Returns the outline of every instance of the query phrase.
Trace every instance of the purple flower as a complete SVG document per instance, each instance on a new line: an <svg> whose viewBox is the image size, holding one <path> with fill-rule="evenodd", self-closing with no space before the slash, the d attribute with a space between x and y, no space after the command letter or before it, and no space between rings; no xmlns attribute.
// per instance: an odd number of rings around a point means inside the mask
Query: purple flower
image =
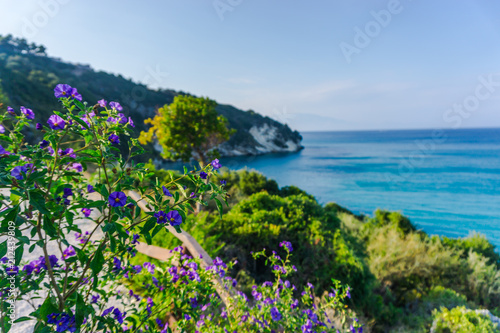
<svg viewBox="0 0 500 333"><path fill-rule="evenodd" d="M292 245L291 243L287 241L284 241L280 243L280 246L285 248L289 251L287 252L292 252L293 250Z"/></svg>
<svg viewBox="0 0 500 333"><path fill-rule="evenodd" d="M121 313L119 309L117 308L116 307L113 311L114 318L121 324L122 324L124 320L123 316L124 318L125 313Z"/></svg>
<svg viewBox="0 0 500 333"><path fill-rule="evenodd" d="M194 198L196 196L195 192L193 192L190 194L190 198Z"/></svg>
<svg viewBox="0 0 500 333"><path fill-rule="evenodd" d="M3 148L0 144L0 155L10 155L11 153Z"/></svg>
<svg viewBox="0 0 500 333"><path fill-rule="evenodd" d="M50 143L46 140L42 140L39 145L40 145L40 149L41 147L42 149L47 147L49 144Z"/></svg>
<svg viewBox="0 0 500 333"><path fill-rule="evenodd" d="M42 130L43 128L42 124L38 123L37 123L35 127L37 130ZM3 133L2 131L1 133Z"/></svg>
<svg viewBox="0 0 500 333"><path fill-rule="evenodd" d="M22 113L26 116L26 118L30 119L34 119L35 117L35 116L34 112L30 109L23 107L25 106L20 106L22 107L20 108Z"/></svg>
<svg viewBox="0 0 500 333"><path fill-rule="evenodd" d="M191 320L191 316L189 314L185 314L184 316L185 320Z"/></svg>
<svg viewBox="0 0 500 333"><path fill-rule="evenodd" d="M68 248L63 251L63 260L64 260L75 255L76 255L76 253L73 247L70 245Z"/></svg>
<svg viewBox="0 0 500 333"><path fill-rule="evenodd" d="M122 111L123 109L123 107L117 102L112 101L112 102L109 103L109 105L112 109L116 109L118 111Z"/></svg>
<svg viewBox="0 0 500 333"><path fill-rule="evenodd" d="M169 191L165 186L162 186L162 190L165 196L173 197L172 196L172 195Z"/></svg>
<svg viewBox="0 0 500 333"><path fill-rule="evenodd" d="M22 173L26 173L27 171L26 167L24 166L15 166L11 171L11 176L17 179L18 180L22 180L23 178L23 177Z"/></svg>
<svg viewBox="0 0 500 333"><path fill-rule="evenodd" d="M57 318L58 320L59 314L57 313L53 313L49 315L47 315L47 323L50 324L56 324L57 322Z"/></svg>
<svg viewBox="0 0 500 333"><path fill-rule="evenodd" d="M155 212L154 217L158 218L157 219L157 223L160 224L164 224L166 221L167 215L164 211L160 211L156 213Z"/></svg>
<svg viewBox="0 0 500 333"><path fill-rule="evenodd" d="M106 107L107 103L107 101L103 99L102 99L97 102L101 107Z"/></svg>
<svg viewBox="0 0 500 333"><path fill-rule="evenodd" d="M122 113L119 113L117 118L119 123L122 124L126 124L128 121L127 117Z"/></svg>
<svg viewBox="0 0 500 333"><path fill-rule="evenodd" d="M85 217L89 217L92 211L90 208L83 208L82 210L82 214L83 213Z"/></svg>
<svg viewBox="0 0 500 333"><path fill-rule="evenodd" d="M51 129L56 130L56 129L61 130L65 128L66 123L60 116L56 115L51 115L53 116L50 116L47 122L49 125Z"/></svg>
<svg viewBox="0 0 500 333"><path fill-rule="evenodd" d="M102 316L106 316L107 315L113 311L114 307L113 306L103 311Z"/></svg>
<svg viewBox="0 0 500 333"><path fill-rule="evenodd" d="M271 310L271 314L273 322L274 321L278 321L282 319L282 316L278 309L275 307L274 306Z"/></svg>
<svg viewBox="0 0 500 333"><path fill-rule="evenodd" d="M115 134L113 134L109 136L108 139L112 144L116 145L120 144L119 136Z"/></svg>
<svg viewBox="0 0 500 333"><path fill-rule="evenodd" d="M140 237L140 235L138 234L134 234L133 237L131 244L139 244L138 240Z"/></svg>
<svg viewBox="0 0 500 333"><path fill-rule="evenodd" d="M296 299L292 302L291 307L291 309L294 309L298 307L299 303L298 299Z"/></svg>
<svg viewBox="0 0 500 333"><path fill-rule="evenodd" d="M8 106L7 108L7 112L12 115L14 116L16 115L14 109L12 107Z"/></svg>
<svg viewBox="0 0 500 333"><path fill-rule="evenodd" d="M83 167L81 163L72 163L72 168L76 170L74 171L81 172L83 171Z"/></svg>
<svg viewBox="0 0 500 333"><path fill-rule="evenodd" d="M70 86L66 84L58 84L54 89L54 94L56 98L58 98L69 97L71 93L73 88Z"/></svg>
<svg viewBox="0 0 500 333"><path fill-rule="evenodd" d="M145 262L143 265L143 267L147 269L150 274L154 274L155 269L156 267L155 265L148 262Z"/></svg>
<svg viewBox="0 0 500 333"><path fill-rule="evenodd" d="M348 286L346 290L346 294L348 298L351 298L350 290L351 290L349 286Z"/></svg>
<svg viewBox="0 0 500 333"><path fill-rule="evenodd" d="M128 121L131 127L135 128L135 125L131 117L130 118L129 116Z"/></svg>
<svg viewBox="0 0 500 333"><path fill-rule="evenodd" d="M220 181L221 185L221 186L225 186L227 184L226 180L222 180Z"/></svg>
<svg viewBox="0 0 500 333"><path fill-rule="evenodd" d="M66 198L70 196L73 196L73 192L71 188L64 188L63 191L63 197Z"/></svg>
<svg viewBox="0 0 500 333"><path fill-rule="evenodd" d="M95 192L94 188L93 186L89 184L88 186L87 184L87 189L88 193L92 193Z"/></svg>
<svg viewBox="0 0 500 333"><path fill-rule="evenodd" d="M201 171L200 174L200 178L203 179L207 179L208 174L203 171Z"/></svg>
<svg viewBox="0 0 500 333"><path fill-rule="evenodd" d="M61 157L66 156L73 157L71 158L76 158L76 154L75 154L73 149L72 148L68 148L64 150L61 150L61 148L58 152Z"/></svg>
<svg viewBox="0 0 500 333"><path fill-rule="evenodd" d="M107 120L107 122L114 123L118 122L117 121L117 119L112 117L108 117Z"/></svg>
<svg viewBox="0 0 500 333"><path fill-rule="evenodd" d="M182 218L178 211L177 210L173 210L168 212L166 217L172 226L177 226L181 224L182 222Z"/></svg>
<svg viewBox="0 0 500 333"><path fill-rule="evenodd" d="M220 164L218 159L215 159L210 163L215 170L219 169L221 166L221 164Z"/></svg>
<svg viewBox="0 0 500 333"><path fill-rule="evenodd" d="M97 303L100 298L100 295L98 294L94 295L92 295L91 302L93 304Z"/></svg>
<svg viewBox="0 0 500 333"><path fill-rule="evenodd" d="M113 262L114 266L113 267L113 271L118 271L122 269L121 264L121 260L116 257L114 257Z"/></svg>
<svg viewBox="0 0 500 333"><path fill-rule="evenodd" d="M127 196L122 192L114 192L109 195L109 199L108 200L111 207L122 207L126 204L127 198Z"/></svg>
<svg viewBox="0 0 500 333"><path fill-rule="evenodd" d="M154 305L154 303L151 297L148 297L147 300L147 310L150 315L152 311L151 310Z"/></svg>
<svg viewBox="0 0 500 333"><path fill-rule="evenodd" d="M76 88L72 88L71 92L70 93L70 94L73 99L78 99L76 100L82 101L82 95L78 93L77 89Z"/></svg>
<svg viewBox="0 0 500 333"><path fill-rule="evenodd" d="M19 271L19 267L17 266L9 266L6 270L7 275L11 276L16 275L17 275Z"/></svg>

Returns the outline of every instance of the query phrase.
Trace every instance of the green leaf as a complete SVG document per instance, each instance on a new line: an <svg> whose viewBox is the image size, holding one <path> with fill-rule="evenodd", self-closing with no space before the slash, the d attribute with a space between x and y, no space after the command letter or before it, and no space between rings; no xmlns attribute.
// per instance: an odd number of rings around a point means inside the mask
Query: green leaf
<svg viewBox="0 0 500 333"><path fill-rule="evenodd" d="M24 247L22 244L16 248L15 251L15 263L17 266L21 262L23 255L24 251Z"/></svg>
<svg viewBox="0 0 500 333"><path fill-rule="evenodd" d="M70 114L70 117L77 122L86 129L87 129L88 131L89 127L81 118L74 115Z"/></svg>
<svg viewBox="0 0 500 333"><path fill-rule="evenodd" d="M102 249L98 248L92 261L90 264L90 267L93 273L93 274L97 276L101 271L103 267L104 261L105 261L104 258L102 251Z"/></svg>
<svg viewBox="0 0 500 333"><path fill-rule="evenodd" d="M47 316L58 311L57 307L52 303L52 300L49 296L44 302L42 305L39 310L40 312L40 317L45 323L47 320Z"/></svg>
<svg viewBox="0 0 500 333"><path fill-rule="evenodd" d="M187 195L182 185L181 185L177 183L175 183L179 190L183 195L185 197L187 197Z"/></svg>
<svg viewBox="0 0 500 333"><path fill-rule="evenodd" d="M76 295L76 312L75 316L76 322L76 326L79 327L82 325L85 313L86 307L83 297L78 293Z"/></svg>
<svg viewBox="0 0 500 333"><path fill-rule="evenodd" d="M153 230L151 234L152 238L153 237L159 232L165 228L163 225L157 225Z"/></svg>
<svg viewBox="0 0 500 333"><path fill-rule="evenodd" d="M51 237L55 237L57 236L57 232L52 221L50 220L48 216L44 215L43 220L43 225L42 227L45 232Z"/></svg>
<svg viewBox="0 0 500 333"><path fill-rule="evenodd" d="M222 204L219 199L215 198L214 199L215 201L217 206L218 212L219 210L220 219L222 219L223 215L223 209Z"/></svg>
<svg viewBox="0 0 500 333"><path fill-rule="evenodd" d="M7 240L6 240L0 244L0 258L2 258L6 255L7 251Z"/></svg>
<svg viewBox="0 0 500 333"><path fill-rule="evenodd" d="M111 236L111 233L110 235L110 248L112 252L116 252L116 241L115 237Z"/></svg>

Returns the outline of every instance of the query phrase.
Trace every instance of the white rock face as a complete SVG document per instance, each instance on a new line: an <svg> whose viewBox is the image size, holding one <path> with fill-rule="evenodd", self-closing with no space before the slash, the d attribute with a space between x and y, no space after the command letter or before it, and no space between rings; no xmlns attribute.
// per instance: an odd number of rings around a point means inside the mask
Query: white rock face
<svg viewBox="0 0 500 333"><path fill-rule="evenodd" d="M291 140L284 142L285 147L277 145L275 142L279 134L279 128L267 124L263 124L261 127L254 126L250 128L249 132L257 143L257 145L245 147L241 146L235 147L227 147L226 145L222 145L219 149L222 155L227 156L255 155L259 155L268 153L289 152L294 152L300 150L302 147L299 142L295 142Z"/></svg>

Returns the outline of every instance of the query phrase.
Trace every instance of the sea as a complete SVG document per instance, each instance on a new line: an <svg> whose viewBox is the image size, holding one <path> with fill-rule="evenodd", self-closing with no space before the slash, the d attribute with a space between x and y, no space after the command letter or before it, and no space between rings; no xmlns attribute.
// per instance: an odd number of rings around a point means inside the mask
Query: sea
<svg viewBox="0 0 500 333"><path fill-rule="evenodd" d="M500 245L500 139L500 129L460 129L456 130L403 130L369 131L302 132L304 149L296 153L283 153L258 156L221 158L221 163L231 169L254 169L277 181L280 186L294 185L315 196L320 203L335 202L357 214L372 215L376 209L398 211L410 218L415 225L427 233L452 237L465 237L476 231L484 235L499 249Z"/></svg>

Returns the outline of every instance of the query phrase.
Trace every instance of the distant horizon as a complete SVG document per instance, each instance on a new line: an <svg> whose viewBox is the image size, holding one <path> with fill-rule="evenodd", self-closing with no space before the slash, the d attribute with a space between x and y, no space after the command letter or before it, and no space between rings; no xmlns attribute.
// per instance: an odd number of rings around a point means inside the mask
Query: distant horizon
<svg viewBox="0 0 500 333"><path fill-rule="evenodd" d="M500 126L493 127L471 127L455 128L457 129L451 128L409 128L403 129L405 128L399 129L369 129L335 130L325 130L309 131L311 130L305 131L297 131L300 133L318 133L341 132L374 132L397 131L440 131L438 130L447 131L473 130L479 130L486 129L490 130L492 129L496 129L500 130ZM294 130L293 128L290 129Z"/></svg>

